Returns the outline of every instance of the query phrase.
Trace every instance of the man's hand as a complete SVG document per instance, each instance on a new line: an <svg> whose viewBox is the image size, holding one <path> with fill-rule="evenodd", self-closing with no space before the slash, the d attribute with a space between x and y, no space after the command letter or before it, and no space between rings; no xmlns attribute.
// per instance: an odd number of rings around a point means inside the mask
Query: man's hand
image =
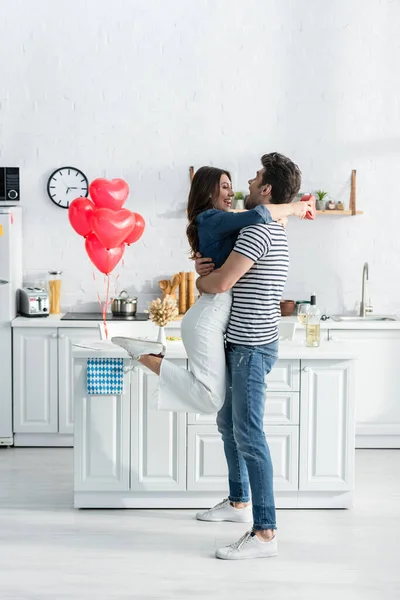
<svg viewBox="0 0 400 600"><path fill-rule="evenodd" d="M277 223L281 224L285 229L288 222L288 218L287 217L283 217L279 219L278 218Z"/></svg>
<svg viewBox="0 0 400 600"><path fill-rule="evenodd" d="M207 275L214 271L216 265L213 263L211 258L202 258L202 255L197 251L195 262L195 270L198 275L202 277Z"/></svg>

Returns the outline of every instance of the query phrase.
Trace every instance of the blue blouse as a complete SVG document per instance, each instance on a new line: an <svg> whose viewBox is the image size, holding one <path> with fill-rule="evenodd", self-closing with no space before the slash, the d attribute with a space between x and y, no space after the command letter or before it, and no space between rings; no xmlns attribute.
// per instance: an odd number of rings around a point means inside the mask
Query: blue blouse
<svg viewBox="0 0 400 600"><path fill-rule="evenodd" d="M268 208L264 205L258 205L253 209L243 212L237 213L221 211L216 209L209 209L198 215L196 219L199 241L199 251L203 257L212 258L216 268L220 268L227 258L233 249L240 230L245 227L256 224L266 224L272 222L272 218Z"/></svg>

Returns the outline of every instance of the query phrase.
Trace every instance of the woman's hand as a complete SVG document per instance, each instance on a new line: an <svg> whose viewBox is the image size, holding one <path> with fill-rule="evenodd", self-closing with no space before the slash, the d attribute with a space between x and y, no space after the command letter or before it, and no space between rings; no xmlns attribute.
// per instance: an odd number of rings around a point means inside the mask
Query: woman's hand
<svg viewBox="0 0 400 600"><path fill-rule="evenodd" d="M285 229L286 227L288 222L288 218L287 217L283 217L279 219L278 218L277 223L281 224Z"/></svg>
<svg viewBox="0 0 400 600"><path fill-rule="evenodd" d="M195 262L195 270L198 275L202 277L207 275L211 273L215 268L215 264L213 263L211 258L203 258L201 254L197 251Z"/></svg>

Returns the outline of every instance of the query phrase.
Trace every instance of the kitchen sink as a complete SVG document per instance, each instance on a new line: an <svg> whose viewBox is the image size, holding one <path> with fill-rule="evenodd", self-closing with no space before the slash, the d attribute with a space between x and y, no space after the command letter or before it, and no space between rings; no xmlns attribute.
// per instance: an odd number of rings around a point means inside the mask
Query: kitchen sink
<svg viewBox="0 0 400 600"><path fill-rule="evenodd" d="M338 322L380 322L384 321L391 322L399 321L399 317L395 315L366 315L365 317L355 316L351 316L333 315L331 319Z"/></svg>

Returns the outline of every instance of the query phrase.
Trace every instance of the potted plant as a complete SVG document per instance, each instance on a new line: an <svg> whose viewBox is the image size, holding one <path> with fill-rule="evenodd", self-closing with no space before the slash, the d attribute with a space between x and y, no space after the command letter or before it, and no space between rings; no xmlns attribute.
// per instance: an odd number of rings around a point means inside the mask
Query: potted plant
<svg viewBox="0 0 400 600"><path fill-rule="evenodd" d="M244 194L241 192L236 192L234 196L234 204L233 208L239 210L244 209Z"/></svg>
<svg viewBox="0 0 400 600"><path fill-rule="evenodd" d="M325 210L326 206L326 199L328 195L327 191L321 190L316 190L315 194L316 196L316 206L317 210Z"/></svg>

